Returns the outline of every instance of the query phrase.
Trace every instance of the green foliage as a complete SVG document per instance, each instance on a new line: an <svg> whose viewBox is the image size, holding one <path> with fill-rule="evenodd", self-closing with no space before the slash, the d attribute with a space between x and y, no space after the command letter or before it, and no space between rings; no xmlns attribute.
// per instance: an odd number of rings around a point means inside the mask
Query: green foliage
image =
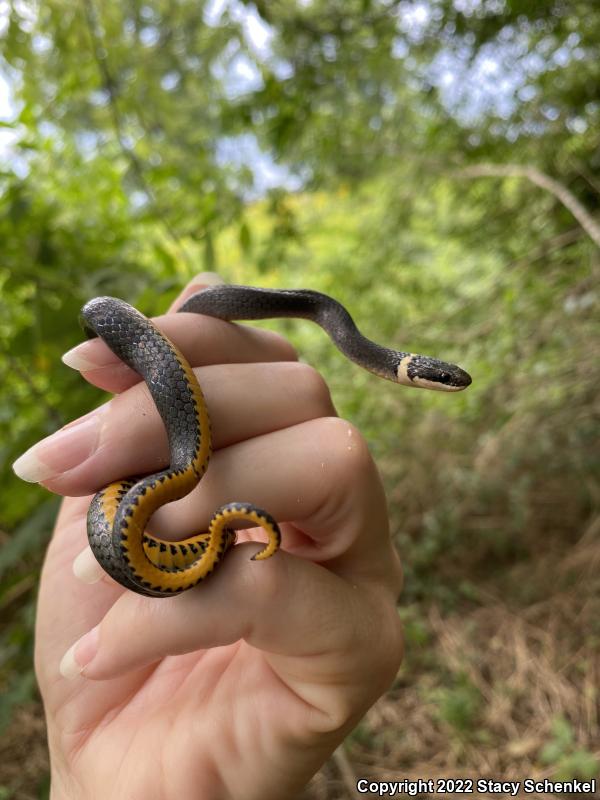
<svg viewBox="0 0 600 800"><path fill-rule="evenodd" d="M561 183L592 217L598 213L600 178L598 151L600 6L594 2L462 2L439 0L421 4L360 0L230 3L218 18L207 2L135 0L124 4L48 2L11 4L7 26L0 35L0 66L15 94L15 120L1 125L16 138L0 167L0 726L35 691L31 671L35 585L57 505L44 490L18 482L9 465L26 448L100 401L100 396L60 362L60 355L80 340L77 313L85 300L100 293L122 296L150 315L162 312L188 278L200 269L216 269L230 282L275 286L306 286L332 294L349 307L362 331L377 341L459 362L475 377L467 393L451 396L397 389L345 363L321 331L303 322L264 323L289 335L303 357L324 372L339 412L361 427L380 465L389 498L393 535L404 556L407 643L413 652L426 652L430 643L423 609L434 600L445 610L484 604L487 581L503 586L509 570L553 551L559 561L592 517L598 496L597 418L597 249L561 200L522 177L466 179L459 169L482 163L532 165ZM439 719L463 739L477 728L482 698L465 675L449 676L440 667ZM259 195L244 159L223 159L223 146L256 140L271 159L304 181L304 191L293 194L279 187ZM562 721L539 757L562 775L591 775L597 764ZM510 601L527 605L552 588L524 580ZM250 20L264 32L266 44L258 48L248 34ZM485 73L485 60L500 64L497 88Z"/></svg>
<svg viewBox="0 0 600 800"><path fill-rule="evenodd" d="M483 703L483 699L477 687L471 682L466 674L457 674L450 685L438 688L431 693L431 698L436 704L437 714L440 720L450 727L455 734L464 737L472 737L477 728L477 724Z"/></svg>
<svg viewBox="0 0 600 800"><path fill-rule="evenodd" d="M568 721L562 717L556 717L552 727L552 737L541 750L540 757L542 764L554 767L553 780L566 781L574 779L589 780L596 778L600 775L600 761L596 755L586 749L577 747L573 730Z"/></svg>
<svg viewBox="0 0 600 800"><path fill-rule="evenodd" d="M421 649L431 644L431 634L425 622L421 617L418 610L415 606L404 606L399 609L399 613L403 623L404 635L407 647L414 651L416 648Z"/></svg>
<svg viewBox="0 0 600 800"><path fill-rule="evenodd" d="M372 747L374 738L373 732L369 728L364 722L360 722L348 736L346 741L348 745L358 744L368 750Z"/></svg>

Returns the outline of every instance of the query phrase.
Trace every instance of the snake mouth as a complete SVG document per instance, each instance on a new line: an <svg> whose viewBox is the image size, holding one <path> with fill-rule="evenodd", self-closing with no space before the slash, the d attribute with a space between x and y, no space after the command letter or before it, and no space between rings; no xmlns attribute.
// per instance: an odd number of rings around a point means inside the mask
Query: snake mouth
<svg viewBox="0 0 600 800"><path fill-rule="evenodd" d="M470 381L461 385L449 382L444 382L443 376L434 380L421 377L416 377L412 382L415 387L445 392L456 392L461 391L467 387L472 382Z"/></svg>
<svg viewBox="0 0 600 800"><path fill-rule="evenodd" d="M456 392L467 388L472 382L471 376L467 372L455 365L425 356L410 354L402 359L397 369L398 381L415 387L446 392Z"/></svg>

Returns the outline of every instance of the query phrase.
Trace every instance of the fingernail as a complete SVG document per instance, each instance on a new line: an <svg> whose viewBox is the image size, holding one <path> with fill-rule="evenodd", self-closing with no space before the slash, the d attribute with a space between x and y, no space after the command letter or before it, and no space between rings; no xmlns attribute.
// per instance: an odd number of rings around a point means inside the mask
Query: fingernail
<svg viewBox="0 0 600 800"><path fill-rule="evenodd" d="M87 547L77 556L73 563L72 568L74 574L78 579L87 584L93 584L99 581L105 575L104 571L96 559L91 549Z"/></svg>
<svg viewBox="0 0 600 800"><path fill-rule="evenodd" d="M88 371L111 365L115 362L115 357L108 348L100 347L96 341L89 342L85 341L66 352L61 356L62 363L78 371Z"/></svg>
<svg viewBox="0 0 600 800"><path fill-rule="evenodd" d="M193 285L223 285L225 282L221 276L214 272L200 272L191 279L190 284Z"/></svg>
<svg viewBox="0 0 600 800"><path fill-rule="evenodd" d="M107 406L105 404L79 420L64 427L55 433L32 446L13 463L12 468L16 475L23 480L30 482L41 482L57 476L81 463L91 455L96 449L101 429L100 419Z"/></svg>
<svg viewBox="0 0 600 800"><path fill-rule="evenodd" d="M97 653L99 644L99 624L82 637L68 649L62 658L59 667L60 674L65 678L71 680L81 674L85 667L89 665Z"/></svg>

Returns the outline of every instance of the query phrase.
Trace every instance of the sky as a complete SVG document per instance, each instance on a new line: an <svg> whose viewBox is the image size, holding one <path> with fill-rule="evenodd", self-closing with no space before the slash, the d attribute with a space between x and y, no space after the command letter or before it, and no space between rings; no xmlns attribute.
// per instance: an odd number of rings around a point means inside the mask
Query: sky
<svg viewBox="0 0 600 800"><path fill-rule="evenodd" d="M538 74L550 65L561 66L573 58L583 57L576 34L572 34L562 47L547 56L531 51L526 34L507 26L503 32L503 40L483 46L473 61L468 43L449 49L442 49L430 65L426 78L438 88L443 102L451 113L467 124L483 112L489 113L501 120L509 117L517 99L523 102L533 99L536 90L527 83L529 78ZM221 139L217 147L217 158L224 164L249 166L255 175L255 193L260 195L273 186L282 186L292 190L300 188L301 180L279 165L266 153L261 151L254 136L249 132L238 137ZM291 67L276 60L272 52L273 30L260 17L253 7L244 5L237 0L209 0L204 9L204 19L208 25L218 25L225 10L241 25L253 56L258 62L267 61L281 79L289 77ZM442 12L433 0L408 0L398 7L395 54L399 58L408 57L411 42L418 42L427 27ZM235 97L255 90L261 86L261 74L253 60L242 52L231 58L224 58L220 76L228 96ZM14 120L17 110L0 57L0 123ZM0 159L11 155L11 144L18 138L18 131L0 127ZM482 0L454 0L455 4L467 13L477 8ZM0 0L0 36L6 24L10 0ZM27 9L30 16L35 5L24 0L12 0L21 9ZM486 0L501 9L505 0ZM302 0L301 5L309 5L311 0ZM551 120L552 109L547 110ZM149 36L153 29L148 25Z"/></svg>
<svg viewBox="0 0 600 800"><path fill-rule="evenodd" d="M13 121L15 114L15 106L12 97L10 86L0 67L0 123ZM16 133L10 129L4 128L0 128L0 158L10 150L10 144L16 140ZM0 36L2 35L6 27L8 17L9 5L8 0L0 0Z"/></svg>

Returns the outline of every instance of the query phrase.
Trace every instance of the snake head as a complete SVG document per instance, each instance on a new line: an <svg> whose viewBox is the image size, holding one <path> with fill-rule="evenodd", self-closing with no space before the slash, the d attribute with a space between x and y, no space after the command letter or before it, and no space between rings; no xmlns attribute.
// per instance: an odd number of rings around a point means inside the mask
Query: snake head
<svg viewBox="0 0 600 800"><path fill-rule="evenodd" d="M408 354L402 358L397 367L397 382L405 385L439 391L452 392L460 391L469 386L472 380L469 374L458 366L429 357L415 354Z"/></svg>

